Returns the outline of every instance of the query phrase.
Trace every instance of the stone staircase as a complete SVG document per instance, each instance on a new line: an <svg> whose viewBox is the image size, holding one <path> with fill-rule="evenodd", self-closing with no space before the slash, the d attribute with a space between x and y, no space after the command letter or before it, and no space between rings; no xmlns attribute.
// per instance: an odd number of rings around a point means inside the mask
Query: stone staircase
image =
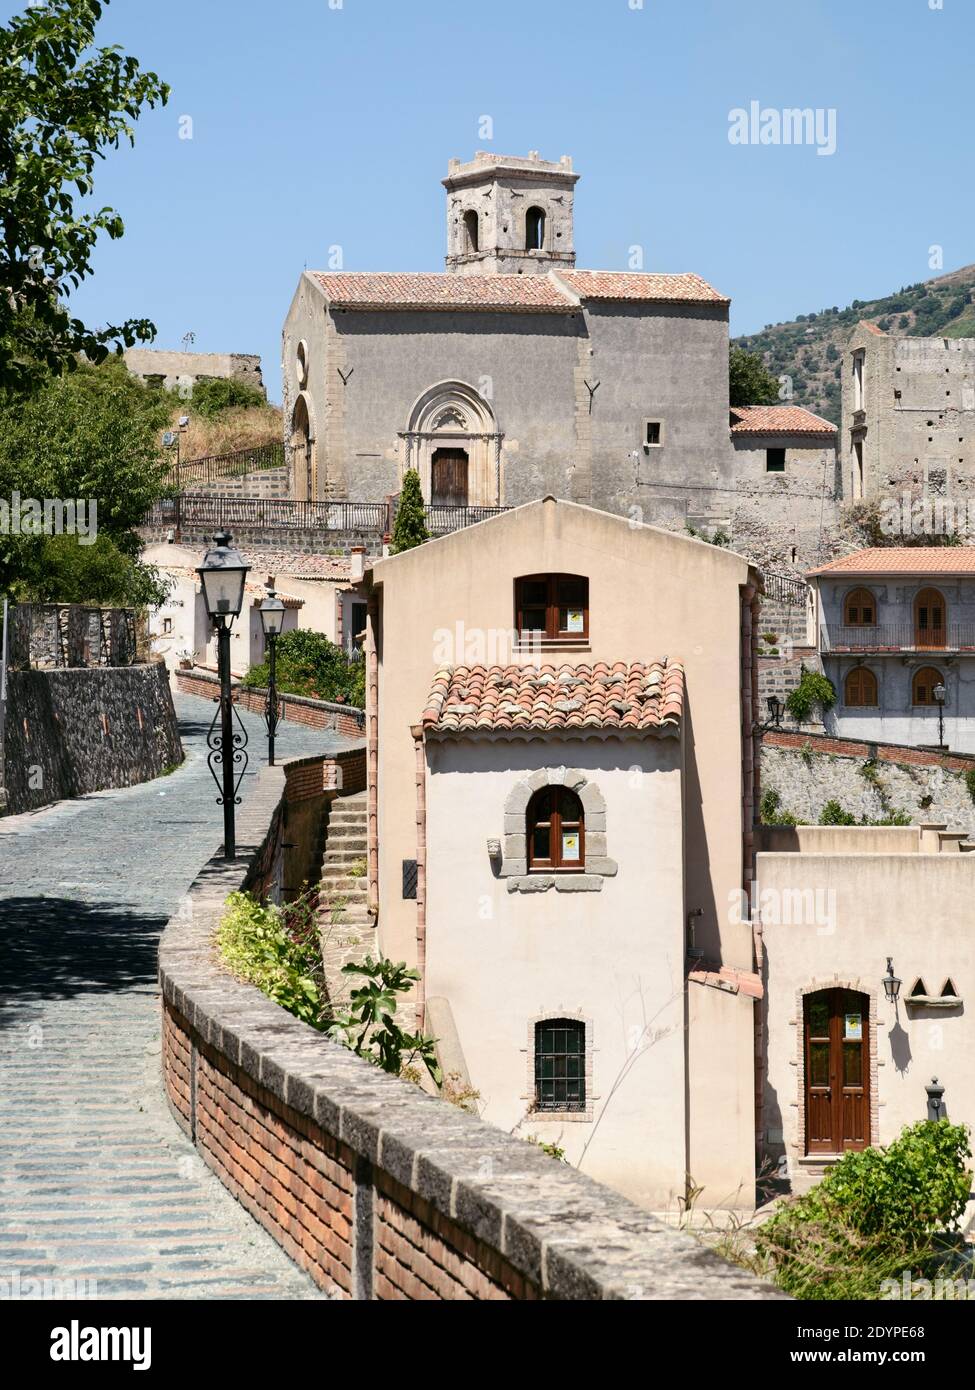
<svg viewBox="0 0 975 1390"><path fill-rule="evenodd" d="M375 920L367 906L367 882L365 873L367 849L367 794L363 792L334 799L329 808L321 873L318 913L319 930L328 991L333 999L349 993L349 980L341 975L342 965L377 952Z"/></svg>

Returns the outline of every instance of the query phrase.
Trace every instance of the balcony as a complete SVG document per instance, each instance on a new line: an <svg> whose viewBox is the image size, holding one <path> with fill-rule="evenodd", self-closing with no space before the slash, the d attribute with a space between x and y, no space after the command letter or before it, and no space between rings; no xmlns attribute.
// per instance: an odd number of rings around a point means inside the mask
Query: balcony
<svg viewBox="0 0 975 1390"><path fill-rule="evenodd" d="M943 627L923 629L912 623L867 625L857 626L837 624L823 625L820 630L820 651L824 654L865 653L885 654L940 652L975 652L975 623L949 623Z"/></svg>

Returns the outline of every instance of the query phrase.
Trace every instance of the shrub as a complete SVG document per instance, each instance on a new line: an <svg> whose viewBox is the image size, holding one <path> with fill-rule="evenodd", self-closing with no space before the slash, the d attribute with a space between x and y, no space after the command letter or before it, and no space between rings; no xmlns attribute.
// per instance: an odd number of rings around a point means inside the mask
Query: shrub
<svg viewBox="0 0 975 1390"><path fill-rule="evenodd" d="M391 545L391 554L397 554L415 547L430 539L430 535L426 527L424 505L419 474L412 468L404 476Z"/></svg>
<svg viewBox="0 0 975 1390"><path fill-rule="evenodd" d="M882 1282L909 1268L923 1272L942 1258L966 1204L972 1178L964 1161L971 1157L968 1128L945 1121L923 1121L905 1129L887 1148L869 1148L861 1152L848 1152L811 1191L785 1205L755 1233L759 1255L769 1261L776 1284L802 1299L876 1299L882 1295Z"/></svg>
<svg viewBox="0 0 975 1390"><path fill-rule="evenodd" d="M365 705L365 663L360 659L352 659L321 633L303 629L295 629L278 638L276 672L278 690L282 693L298 694L327 701L341 700L360 709ZM250 687L266 688L269 678L269 664L265 661L249 670L243 678L243 685Z"/></svg>
<svg viewBox="0 0 975 1390"><path fill-rule="evenodd" d="M964 780L966 788L973 802L975 802L975 768L971 768L966 771L964 775Z"/></svg>
<svg viewBox="0 0 975 1390"><path fill-rule="evenodd" d="M832 707L836 700L836 690L829 678L821 673L807 670L803 666L799 683L789 694L786 699L786 707L790 714L800 723L805 722L816 705L824 712Z"/></svg>
<svg viewBox="0 0 975 1390"><path fill-rule="evenodd" d="M819 824L824 826L856 825L856 819L854 815L844 810L837 800L831 799L826 802L820 815Z"/></svg>
<svg viewBox="0 0 975 1390"><path fill-rule="evenodd" d="M231 409L266 406L265 398L261 391L245 382L232 378L213 378L197 381L193 387L191 401L193 411L209 419Z"/></svg>
<svg viewBox="0 0 975 1390"><path fill-rule="evenodd" d="M776 826L794 826L798 824L796 818L790 813L780 811L781 798L779 792L772 788L767 788L761 797L759 807L760 820L763 825Z"/></svg>

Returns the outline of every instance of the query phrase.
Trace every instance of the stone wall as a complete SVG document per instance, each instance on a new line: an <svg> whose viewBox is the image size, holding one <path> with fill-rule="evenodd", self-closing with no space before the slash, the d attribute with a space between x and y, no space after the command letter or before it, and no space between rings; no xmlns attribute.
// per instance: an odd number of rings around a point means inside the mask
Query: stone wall
<svg viewBox="0 0 975 1390"><path fill-rule="evenodd" d="M279 718L355 737L365 735L365 711L352 706L327 702L291 694L279 694ZM219 693L219 683L216 676L198 669L176 672L177 689L184 693L215 700ZM247 686L234 686L236 704L259 715L264 713L267 689Z"/></svg>
<svg viewBox="0 0 975 1390"><path fill-rule="evenodd" d="M14 813L108 788L127 786L149 780L182 761L183 753L165 666L153 664L139 666L8 671L4 741L7 811Z"/></svg>
<svg viewBox="0 0 975 1390"><path fill-rule="evenodd" d="M317 1284L339 1300L571 1300L768 1299L785 1297L571 1168L404 1080L385 1074L289 1015L256 989L235 980L213 959L212 940L228 893L254 882L247 861L256 862L286 784L285 768L264 768L238 821L239 858L230 864L217 856L205 866L181 911L164 932L160 949L164 1080L173 1114L212 1171Z"/></svg>
<svg viewBox="0 0 975 1390"><path fill-rule="evenodd" d="M239 380L266 394L259 355L232 353L199 353L140 347L125 350L123 357L129 372L145 380L155 380L169 390L192 386L197 380L218 378Z"/></svg>
<svg viewBox="0 0 975 1390"><path fill-rule="evenodd" d="M893 811L905 811L913 824L943 822L955 830L975 829L975 804L965 782L965 771L975 770L975 757L946 756L926 750L773 730L765 731L761 741L761 788L779 791L781 811L790 813L800 820L817 823L826 801L835 800L858 819L882 820ZM866 776L863 768L874 768Z"/></svg>
<svg viewBox="0 0 975 1390"><path fill-rule="evenodd" d="M244 551L271 550L277 552L285 550L294 555L351 555L355 549L363 547L367 556L377 557L383 554L383 535L378 530L323 528L306 530L242 525L234 521L231 527L235 544ZM180 544L205 548L211 544L215 525L201 524L180 524L179 535ZM138 529L144 545L168 542L171 524L153 522Z"/></svg>

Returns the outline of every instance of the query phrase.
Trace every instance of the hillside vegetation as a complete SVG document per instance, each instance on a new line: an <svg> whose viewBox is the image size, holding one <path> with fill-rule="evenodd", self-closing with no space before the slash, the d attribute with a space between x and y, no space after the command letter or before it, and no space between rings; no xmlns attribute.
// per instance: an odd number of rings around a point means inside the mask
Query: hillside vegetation
<svg viewBox="0 0 975 1390"><path fill-rule="evenodd" d="M170 427L175 430L180 416L187 415L190 422L181 440L181 456L184 461L280 442L282 438L282 414L279 408L268 403L258 391L250 385L231 379L211 379L197 383L189 400L173 396Z"/></svg>
<svg viewBox="0 0 975 1390"><path fill-rule="evenodd" d="M838 424L840 415L842 358L852 329L860 319L872 322L888 333L921 337L939 336L953 338L975 336L975 265L970 265L945 275L904 288L890 295L870 301L855 300L846 309L837 306L801 316L791 322L768 325L760 332L734 339L736 345L762 355L773 376L791 375L794 402Z"/></svg>

